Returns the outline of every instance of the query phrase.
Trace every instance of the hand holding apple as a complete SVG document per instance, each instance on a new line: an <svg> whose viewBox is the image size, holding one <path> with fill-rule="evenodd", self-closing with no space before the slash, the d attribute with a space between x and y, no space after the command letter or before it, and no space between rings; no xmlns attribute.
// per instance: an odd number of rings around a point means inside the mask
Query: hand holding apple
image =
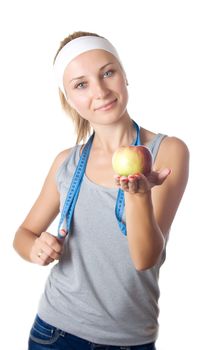
<svg viewBox="0 0 219 350"><path fill-rule="evenodd" d="M152 171L152 156L150 151L144 146L127 146L118 148L114 153L112 159L112 163L113 169L117 175L115 175L115 184L119 187L124 191L131 193L136 193L143 194L151 190L151 188L155 186L160 185L164 182L171 172L171 170L166 168L160 171Z"/></svg>

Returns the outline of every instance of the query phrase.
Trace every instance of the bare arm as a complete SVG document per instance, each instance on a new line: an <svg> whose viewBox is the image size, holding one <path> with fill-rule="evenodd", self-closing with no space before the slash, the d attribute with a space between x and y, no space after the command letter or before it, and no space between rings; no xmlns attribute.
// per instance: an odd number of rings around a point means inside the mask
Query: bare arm
<svg viewBox="0 0 219 350"><path fill-rule="evenodd" d="M127 237L131 256L134 264L137 270L144 270L153 266L158 260L163 249L165 241L179 205L187 183L188 175L189 152L185 144L177 138L166 138L161 144L159 152L156 160L154 172L146 178L142 175L127 178L121 177L117 182L125 192L126 217L127 227ZM160 168L164 170L159 172Z"/></svg>
<svg viewBox="0 0 219 350"><path fill-rule="evenodd" d="M41 191L33 206L25 219L16 232L13 245L19 255L28 261L40 264L41 265L46 265L59 258L62 250L62 242L47 232L46 231L59 212L59 194L56 186L55 177L57 170L66 157L69 153L69 150L65 150L58 155L54 161L46 178ZM42 256L38 256L40 251Z"/></svg>

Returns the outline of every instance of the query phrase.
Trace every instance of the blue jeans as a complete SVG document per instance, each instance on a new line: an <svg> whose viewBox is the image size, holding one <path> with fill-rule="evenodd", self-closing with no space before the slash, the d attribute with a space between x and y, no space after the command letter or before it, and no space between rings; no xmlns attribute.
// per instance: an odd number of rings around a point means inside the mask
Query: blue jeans
<svg viewBox="0 0 219 350"><path fill-rule="evenodd" d="M34 323L30 332L28 347L28 350L83 350L145 350L156 350L154 343L136 346L116 346L104 345L96 344L86 340L65 332L52 326L40 319L38 314L35 319Z"/></svg>

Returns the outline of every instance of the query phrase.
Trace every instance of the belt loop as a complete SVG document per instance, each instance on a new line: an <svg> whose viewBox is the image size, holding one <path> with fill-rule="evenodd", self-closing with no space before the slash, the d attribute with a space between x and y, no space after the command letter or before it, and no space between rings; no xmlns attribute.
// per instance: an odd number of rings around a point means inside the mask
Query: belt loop
<svg viewBox="0 0 219 350"><path fill-rule="evenodd" d="M63 337L65 337L65 332L63 330L59 330L59 335Z"/></svg>

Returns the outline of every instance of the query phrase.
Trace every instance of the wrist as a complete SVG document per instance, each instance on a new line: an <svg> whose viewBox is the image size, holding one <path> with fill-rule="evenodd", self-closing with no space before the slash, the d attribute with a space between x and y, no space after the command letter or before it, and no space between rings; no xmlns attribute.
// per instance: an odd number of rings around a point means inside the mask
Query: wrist
<svg viewBox="0 0 219 350"><path fill-rule="evenodd" d="M124 198L125 196L125 203L126 207L134 208L132 209L137 208L144 207L147 211L152 213L153 211L152 199L151 195L151 191L150 190L144 193L133 193L125 192Z"/></svg>
<svg viewBox="0 0 219 350"><path fill-rule="evenodd" d="M131 193L127 191L124 191L124 194L125 198L132 200L132 199L134 200L138 198L141 199L147 200L151 200L151 189L148 190L144 192L139 192Z"/></svg>

